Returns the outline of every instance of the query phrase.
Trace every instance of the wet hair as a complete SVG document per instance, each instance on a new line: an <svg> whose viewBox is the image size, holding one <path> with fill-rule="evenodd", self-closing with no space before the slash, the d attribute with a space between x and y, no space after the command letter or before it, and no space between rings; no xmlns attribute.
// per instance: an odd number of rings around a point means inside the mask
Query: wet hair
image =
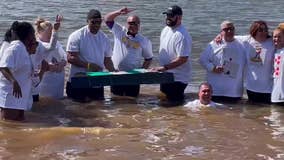
<svg viewBox="0 0 284 160"><path fill-rule="evenodd" d="M35 32L34 28L33 27L30 23L26 22L18 22L15 26L14 32L15 32L17 36L20 41L24 42L26 39L30 34L34 34Z"/></svg>
<svg viewBox="0 0 284 160"><path fill-rule="evenodd" d="M212 85L210 83L206 82L202 82L199 86L199 92L202 86L208 86L212 92Z"/></svg>
<svg viewBox="0 0 284 160"><path fill-rule="evenodd" d="M258 31L261 27L263 24L266 28L268 32L268 27L266 22L261 20L258 21L255 21L251 24L249 34L250 32L250 35L254 38L255 38ZM268 33L267 36L267 38L270 38L271 37Z"/></svg>
<svg viewBox="0 0 284 160"><path fill-rule="evenodd" d="M34 23L36 27L35 26L36 32L37 34L46 30L50 27L52 27L52 26L51 22L47 21L44 19L39 17Z"/></svg>
<svg viewBox="0 0 284 160"><path fill-rule="evenodd" d="M4 37L4 41L11 43L10 42L17 39L17 35L15 33L15 29L19 22L18 21L14 21L10 27L5 33Z"/></svg>

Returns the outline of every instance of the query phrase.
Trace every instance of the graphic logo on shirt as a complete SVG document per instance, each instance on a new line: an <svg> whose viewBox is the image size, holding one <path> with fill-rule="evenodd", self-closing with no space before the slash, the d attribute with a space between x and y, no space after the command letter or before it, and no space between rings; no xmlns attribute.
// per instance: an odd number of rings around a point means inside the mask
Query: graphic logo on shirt
<svg viewBox="0 0 284 160"><path fill-rule="evenodd" d="M275 56L274 61L274 75L273 73L274 77L278 77L280 74L280 67L281 57L282 56L279 55Z"/></svg>
<svg viewBox="0 0 284 160"><path fill-rule="evenodd" d="M255 55L253 57L252 56L250 60L253 62L262 62L261 56L260 55L262 51L262 47L260 46L255 46Z"/></svg>
<svg viewBox="0 0 284 160"><path fill-rule="evenodd" d="M129 39L129 38L125 36L125 37L122 38L122 42L125 44L127 48L132 48L136 49L140 48L140 43L138 42L133 41Z"/></svg>
<svg viewBox="0 0 284 160"><path fill-rule="evenodd" d="M224 63L223 68L224 66L224 74L232 78L236 78L238 73L238 71L240 67L240 65L234 62L232 58L229 58L229 60L225 60Z"/></svg>
<svg viewBox="0 0 284 160"><path fill-rule="evenodd" d="M230 77L231 78L235 78L237 77L240 66L237 62L239 55L235 50L229 47L225 46L222 47L222 48L218 50L219 56L220 57L219 62L220 64L223 68L224 69L223 74Z"/></svg>

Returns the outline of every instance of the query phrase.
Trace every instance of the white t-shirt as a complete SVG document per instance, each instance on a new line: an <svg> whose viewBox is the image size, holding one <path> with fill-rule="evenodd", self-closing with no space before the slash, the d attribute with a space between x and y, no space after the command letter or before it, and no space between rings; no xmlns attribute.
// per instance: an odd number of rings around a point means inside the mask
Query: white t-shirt
<svg viewBox="0 0 284 160"><path fill-rule="evenodd" d="M273 83L273 87L271 95L271 101L274 102L284 102L284 48L277 50L275 54L274 63L274 71L273 76L274 80Z"/></svg>
<svg viewBox="0 0 284 160"><path fill-rule="evenodd" d="M110 42L106 35L101 31L99 31L95 34L91 33L89 30L88 26L85 26L80 29L74 32L69 36L66 48L67 53L68 52L79 52L79 58L84 61L96 64L102 68L104 68L104 58L106 57L110 57L112 56L112 52ZM69 80L78 72L86 72L87 70L86 68L78 67L74 65L71 65Z"/></svg>
<svg viewBox="0 0 284 160"><path fill-rule="evenodd" d="M114 23L112 28L112 32L114 35L114 46L112 59L114 64L114 67L120 70L125 71L143 67L142 66L142 58L147 59L149 59L153 57L152 49L152 45L150 40L140 34L136 34L135 38L127 34L127 28L123 27L116 23Z"/></svg>
<svg viewBox="0 0 284 160"><path fill-rule="evenodd" d="M212 101L208 104L207 105L201 104L200 100L198 99L196 99L196 100L188 102L183 106L191 110L192 111L200 111L200 109L205 108L212 107L216 108L218 106L222 106L222 104L216 103Z"/></svg>
<svg viewBox="0 0 284 160"><path fill-rule="evenodd" d="M258 42L252 37L248 35L246 36L234 36L243 43L246 54L247 65L246 66L246 88L251 91L255 92L264 93L271 93L272 89L273 77L272 78L274 51L275 49L271 38L270 38L263 42Z"/></svg>
<svg viewBox="0 0 284 160"><path fill-rule="evenodd" d="M33 64L33 65L35 72L39 71L41 67L41 62L48 57L49 53L50 53L56 48L57 44L58 35L57 32L53 32L52 37L51 35L50 43L45 43L39 40L36 40L39 42L37 47L36 49L36 53L31 55L32 60Z"/></svg>
<svg viewBox="0 0 284 160"><path fill-rule="evenodd" d="M180 66L177 67L173 69L168 70L165 72L170 72L174 74L174 78L176 82L177 81L184 83L188 83L190 81L191 77L191 61L190 57L191 53L192 41L191 37L186 29L183 25L181 25L174 29L171 29L173 28L167 26L162 30L160 38L159 58L160 64L161 65L163 66L170 63L172 61L178 57L188 57L188 61Z"/></svg>
<svg viewBox="0 0 284 160"><path fill-rule="evenodd" d="M50 43L45 43L45 45L42 41L38 40L37 41L39 42L37 47L36 49L36 53L31 55L31 57L33 65L33 69L35 73L33 74L37 74L40 70L42 61L48 57L49 53L50 53L54 50L55 50L57 43L58 36L57 32L53 32L50 41ZM33 77L33 80L32 78L34 85L33 83L32 94L34 95L38 95L40 91L39 83L40 83L39 77Z"/></svg>
<svg viewBox="0 0 284 160"><path fill-rule="evenodd" d="M61 72L50 72L52 71L45 72L44 76L43 76L42 80L39 85L40 90L39 95L42 96L50 97L59 99L62 98L63 98L64 92L64 80L65 72L64 70ZM62 60L66 61L67 59L66 54L62 46L58 41L55 48L55 49L48 51L47 56L45 59L49 64L58 63L62 61ZM49 45L49 44L45 42L41 42L44 46Z"/></svg>
<svg viewBox="0 0 284 160"><path fill-rule="evenodd" d="M217 44L213 41L210 42L205 50L200 57L200 63L207 71L207 81L212 85L213 89L213 95L216 96L238 97L242 97L243 91L243 78L245 62L246 62L244 49L242 45L237 39L232 42L222 42L222 44ZM224 73L215 73L212 71L215 66L222 66L223 64L224 69Z"/></svg>
<svg viewBox="0 0 284 160"><path fill-rule="evenodd" d="M32 95L31 91L32 87L32 82L31 78L32 72L32 63L29 54L26 49L26 48L22 42L17 40L18 41L12 41L9 48L6 49L1 58L0 63L0 67L5 67L9 68L14 77L17 81L21 88L22 96L23 97L19 98L14 97L13 92L13 84L4 77L2 73L0 73L0 106L4 108L27 110L31 108L32 106Z"/></svg>
<svg viewBox="0 0 284 160"><path fill-rule="evenodd" d="M10 43L6 41L3 41L0 49L0 58L1 58L4 52L10 45Z"/></svg>

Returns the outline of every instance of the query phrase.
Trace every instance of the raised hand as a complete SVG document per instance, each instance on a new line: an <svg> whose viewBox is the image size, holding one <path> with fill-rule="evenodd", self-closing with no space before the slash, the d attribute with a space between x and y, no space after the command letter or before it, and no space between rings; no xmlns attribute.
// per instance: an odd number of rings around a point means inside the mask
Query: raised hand
<svg viewBox="0 0 284 160"><path fill-rule="evenodd" d="M63 16L59 15L57 15L56 18L53 28L55 31L58 31L60 27L61 21L63 20Z"/></svg>
<svg viewBox="0 0 284 160"><path fill-rule="evenodd" d="M125 8L120 9L120 13L121 15L125 15L135 10L136 9L130 9L126 7L123 7Z"/></svg>

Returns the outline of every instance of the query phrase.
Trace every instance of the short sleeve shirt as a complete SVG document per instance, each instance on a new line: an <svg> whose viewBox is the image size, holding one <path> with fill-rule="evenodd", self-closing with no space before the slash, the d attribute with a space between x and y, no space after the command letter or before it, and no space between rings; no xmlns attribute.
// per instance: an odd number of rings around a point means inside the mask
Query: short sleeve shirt
<svg viewBox="0 0 284 160"><path fill-rule="evenodd" d="M117 68L124 71L131 70L137 68L141 68L142 66L142 58L147 59L149 59L153 57L152 49L152 45L150 40L138 33L134 37L130 35L127 35L127 28L123 27L116 23L115 22L112 28L112 32L114 36L114 45L113 56L112 58L115 68Z"/></svg>
<svg viewBox="0 0 284 160"><path fill-rule="evenodd" d="M191 64L190 59L192 43L192 39L190 35L184 26L181 25L174 29L171 29L173 28L167 26L163 29L161 33L160 40L159 57L160 65L164 65L168 64L172 61L178 57L189 57L187 62L173 69L166 71L168 72L172 72L174 75L175 81L183 82L184 83L188 83L191 77Z"/></svg>
<svg viewBox="0 0 284 160"><path fill-rule="evenodd" d="M69 36L66 48L67 53L68 52L78 52L79 54L79 58L83 61L97 64L99 66L104 69L104 58L107 57L111 57L112 55L112 51L109 39L108 38L102 31L99 31L95 34L91 33L89 30L88 26L85 26L80 29L74 32ZM86 68L78 67L74 65L71 65L70 76L70 78L74 76L75 73L80 72L87 72Z"/></svg>
<svg viewBox="0 0 284 160"><path fill-rule="evenodd" d="M22 96L21 98L17 98L13 96L13 84L9 81L0 73L0 106L4 108L18 109L23 110L27 110L31 108L32 104L32 93L31 95L32 83L31 79L32 71L32 64L29 53L27 51L24 45L21 41L12 41L9 47L5 51L2 56L0 62L0 67L5 67L9 68L11 72L19 84L21 88Z"/></svg>

